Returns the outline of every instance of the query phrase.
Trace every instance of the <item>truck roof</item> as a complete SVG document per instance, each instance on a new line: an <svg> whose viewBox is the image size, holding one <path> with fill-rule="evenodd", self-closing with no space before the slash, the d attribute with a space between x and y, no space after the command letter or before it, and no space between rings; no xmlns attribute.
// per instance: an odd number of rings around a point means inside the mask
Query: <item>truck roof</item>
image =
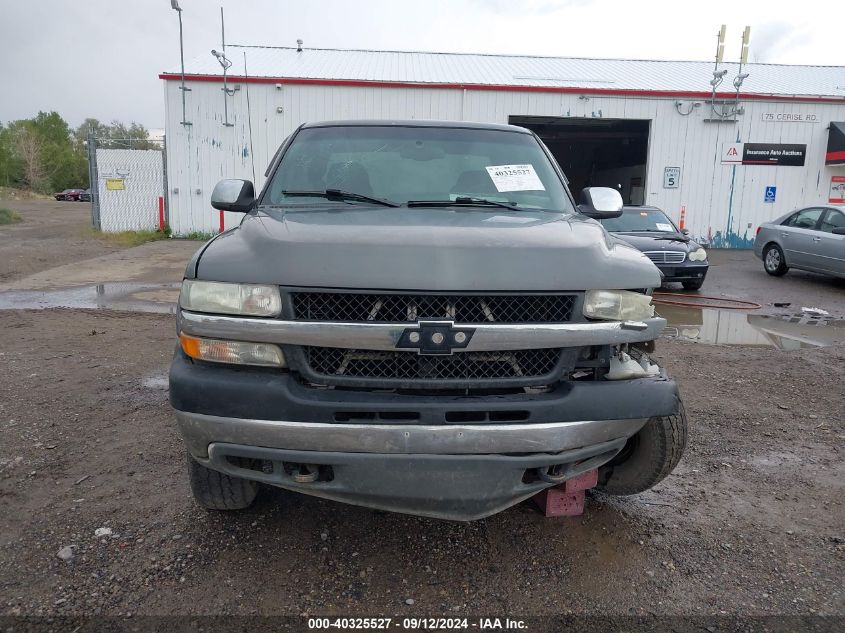
<svg viewBox="0 0 845 633"><path fill-rule="evenodd" d="M401 120L386 119L382 120L346 120L303 123L303 128L334 127L369 126L425 127L492 130L532 134L530 130L519 126L500 124L465 121L425 120Z"/></svg>

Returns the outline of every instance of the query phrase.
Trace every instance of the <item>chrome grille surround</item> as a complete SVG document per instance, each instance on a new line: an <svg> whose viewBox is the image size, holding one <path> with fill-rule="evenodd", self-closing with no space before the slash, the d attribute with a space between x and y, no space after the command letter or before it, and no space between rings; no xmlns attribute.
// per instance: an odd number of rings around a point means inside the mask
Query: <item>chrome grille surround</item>
<svg viewBox="0 0 845 633"><path fill-rule="evenodd" d="M562 348L463 351L445 356L422 355L412 350L373 350L355 348L355 340L351 339L348 347L324 347L304 345L293 350L293 361L311 381L331 385L358 385L364 383L387 387L464 386L494 386L498 384L544 385L558 381L564 371ZM415 324L432 320L447 320L458 325L472 323L534 325L571 322L579 302L577 293L526 294L389 292L340 292L317 289L306 291L289 291L289 311L295 321L322 322Z"/></svg>
<svg viewBox="0 0 845 633"><path fill-rule="evenodd" d="M484 294L370 293L320 292L290 292L293 318L297 320L322 321L396 323L432 319L444 319L459 323L562 323L571 321L578 296L574 294Z"/></svg>
<svg viewBox="0 0 845 633"><path fill-rule="evenodd" d="M650 260L656 264L676 264L683 263L687 256L686 252L678 251L644 251L643 254L647 256Z"/></svg>

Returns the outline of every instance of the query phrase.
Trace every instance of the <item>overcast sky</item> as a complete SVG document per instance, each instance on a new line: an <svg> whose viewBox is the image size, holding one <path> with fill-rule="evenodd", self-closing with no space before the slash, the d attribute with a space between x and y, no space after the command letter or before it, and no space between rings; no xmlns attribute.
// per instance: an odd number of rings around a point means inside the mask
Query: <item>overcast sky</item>
<svg viewBox="0 0 845 633"><path fill-rule="evenodd" d="M186 58L209 54L220 43L219 6L225 9L227 43L293 46L300 37L307 47L320 47L662 59L712 60L715 52L715 36L722 22L728 25L725 61L738 59L742 28L752 25L750 61L845 66L845 48L842 44L841 0L704 2L639 0L182 0ZM105 120L137 121L150 128L164 127L163 87L158 72L179 66L178 19L167 0L0 0L0 86L0 122L33 116L40 110L56 110L75 127L87 116Z"/></svg>

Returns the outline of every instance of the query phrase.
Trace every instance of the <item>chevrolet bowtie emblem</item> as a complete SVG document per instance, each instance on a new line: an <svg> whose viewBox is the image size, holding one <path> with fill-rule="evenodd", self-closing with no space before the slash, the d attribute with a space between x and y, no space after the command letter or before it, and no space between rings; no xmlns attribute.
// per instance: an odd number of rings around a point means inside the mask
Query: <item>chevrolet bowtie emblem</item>
<svg viewBox="0 0 845 633"><path fill-rule="evenodd" d="M395 347L402 349L416 349L419 355L451 355L455 349L462 349L467 347L475 331L473 328L456 328L452 321L419 321L417 327L404 329Z"/></svg>

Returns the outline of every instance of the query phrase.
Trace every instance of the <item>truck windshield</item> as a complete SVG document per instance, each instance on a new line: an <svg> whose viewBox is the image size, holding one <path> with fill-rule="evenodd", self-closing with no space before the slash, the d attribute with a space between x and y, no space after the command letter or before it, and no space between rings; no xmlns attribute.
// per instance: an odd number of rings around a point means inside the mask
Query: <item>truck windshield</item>
<svg viewBox="0 0 845 633"><path fill-rule="evenodd" d="M626 208L620 217L600 220L608 232L670 232L675 233L679 231L669 218L660 209L632 208Z"/></svg>
<svg viewBox="0 0 845 633"><path fill-rule="evenodd" d="M533 136L516 132L468 128L380 126L332 126L301 129L279 163L261 204L297 207L331 204L368 205L367 197L401 205L426 206L427 201L438 207L453 201L459 207L480 206L492 207L491 202L523 208L570 212L574 210L562 183L541 146ZM359 196L326 195L321 198L317 192L338 191Z"/></svg>

